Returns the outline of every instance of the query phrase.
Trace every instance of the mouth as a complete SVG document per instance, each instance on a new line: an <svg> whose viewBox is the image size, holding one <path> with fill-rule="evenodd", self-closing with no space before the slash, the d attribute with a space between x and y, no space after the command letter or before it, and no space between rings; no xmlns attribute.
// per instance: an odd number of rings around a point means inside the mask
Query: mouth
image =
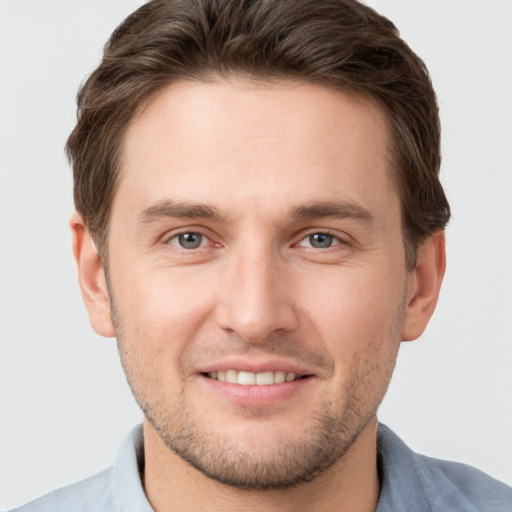
<svg viewBox="0 0 512 512"><path fill-rule="evenodd" d="M282 384L288 382L292 382L310 377L310 375L302 375L291 372L288 372L280 370L255 373L247 371L241 371L233 369L229 369L202 373L204 376L210 379L231 384L235 384L249 386L265 386L277 384Z"/></svg>
<svg viewBox="0 0 512 512"><path fill-rule="evenodd" d="M212 363L209 367L201 368L199 382L206 386L204 389L212 393L212 399L220 399L222 403L242 407L244 411L262 407L298 403L295 401L306 395L303 394L318 382L317 376L302 366L289 361L251 361L236 361Z"/></svg>

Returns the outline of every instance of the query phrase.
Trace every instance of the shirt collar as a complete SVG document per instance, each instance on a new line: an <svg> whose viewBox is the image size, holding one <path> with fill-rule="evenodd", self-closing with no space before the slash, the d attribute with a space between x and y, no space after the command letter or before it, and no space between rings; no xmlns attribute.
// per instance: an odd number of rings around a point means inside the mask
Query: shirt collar
<svg viewBox="0 0 512 512"><path fill-rule="evenodd" d="M116 459L115 465L113 471L113 478L114 488L121 506L122 512L154 512L145 494L142 483L142 477L144 469L144 452L142 426L140 424L131 430L121 447Z"/></svg>
<svg viewBox="0 0 512 512"><path fill-rule="evenodd" d="M434 484L428 466L423 463L422 458L410 450L400 438L384 425L379 424L378 431L378 466L381 485L381 491L378 506L375 512L394 512L398 510L431 510L434 501L441 504L446 500L448 496L436 496L436 489L426 489ZM129 434L122 445L117 457L113 472L114 487L123 512L154 512L145 494L142 483L142 477L144 469L144 452L142 426L138 424Z"/></svg>

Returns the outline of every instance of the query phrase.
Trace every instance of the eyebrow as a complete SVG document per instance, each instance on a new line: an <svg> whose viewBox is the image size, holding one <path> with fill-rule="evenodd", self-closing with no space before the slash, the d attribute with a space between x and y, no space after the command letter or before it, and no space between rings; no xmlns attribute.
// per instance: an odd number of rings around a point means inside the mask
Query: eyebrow
<svg viewBox="0 0 512 512"><path fill-rule="evenodd" d="M344 202L328 201L326 202L318 202L303 206L298 207L292 210L292 217L301 220L309 220L322 218L353 219L363 221L370 224L374 222L374 217L370 211L356 204Z"/></svg>
<svg viewBox="0 0 512 512"><path fill-rule="evenodd" d="M147 224L167 218L182 218L207 219L215 221L227 222L229 217L220 213L218 209L210 205L181 202L177 202L170 200L163 200L143 210L138 218L138 224ZM331 201L325 202L315 202L310 204L297 207L291 210L291 217L300 220L310 220L323 218L350 219L360 220L371 224L374 219L373 215L366 209L358 205L352 203Z"/></svg>
<svg viewBox="0 0 512 512"><path fill-rule="evenodd" d="M167 218L186 218L209 219L217 221L226 220L226 217L219 212L216 208L205 204L191 204L183 202L177 202L169 200L163 200L147 208L140 213L138 220L138 224L149 224L156 221Z"/></svg>

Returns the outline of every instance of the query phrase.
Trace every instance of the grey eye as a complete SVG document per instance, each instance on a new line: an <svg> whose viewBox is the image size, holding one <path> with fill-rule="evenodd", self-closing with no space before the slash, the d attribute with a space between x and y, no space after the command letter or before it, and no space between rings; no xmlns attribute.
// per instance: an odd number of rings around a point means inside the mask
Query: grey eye
<svg viewBox="0 0 512 512"><path fill-rule="evenodd" d="M195 249L201 247L203 244L203 235L196 233L191 232L189 233L183 233L176 236L175 238L180 246L185 249Z"/></svg>
<svg viewBox="0 0 512 512"><path fill-rule="evenodd" d="M315 248L330 248L333 244L334 237L331 235L323 233L316 233L308 236L308 240L310 245Z"/></svg>

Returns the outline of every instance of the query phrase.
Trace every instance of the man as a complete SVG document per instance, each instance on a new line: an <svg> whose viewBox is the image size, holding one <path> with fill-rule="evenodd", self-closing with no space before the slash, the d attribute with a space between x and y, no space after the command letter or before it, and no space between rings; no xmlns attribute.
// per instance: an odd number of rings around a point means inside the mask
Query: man
<svg viewBox="0 0 512 512"><path fill-rule="evenodd" d="M21 510L380 510L511 510L512 490L471 468L414 455L387 427L377 425L376 413L390 379L400 342L415 339L423 332L434 310L444 272L444 228L449 218L449 207L438 179L440 159L437 103L424 65L399 38L390 22L355 1L150 1L124 22L111 37L102 63L80 91L78 123L67 144L74 171L76 213L71 222L81 287L92 325L101 336L116 336L126 377L144 414L143 428L130 434L113 469L41 499Z"/></svg>

